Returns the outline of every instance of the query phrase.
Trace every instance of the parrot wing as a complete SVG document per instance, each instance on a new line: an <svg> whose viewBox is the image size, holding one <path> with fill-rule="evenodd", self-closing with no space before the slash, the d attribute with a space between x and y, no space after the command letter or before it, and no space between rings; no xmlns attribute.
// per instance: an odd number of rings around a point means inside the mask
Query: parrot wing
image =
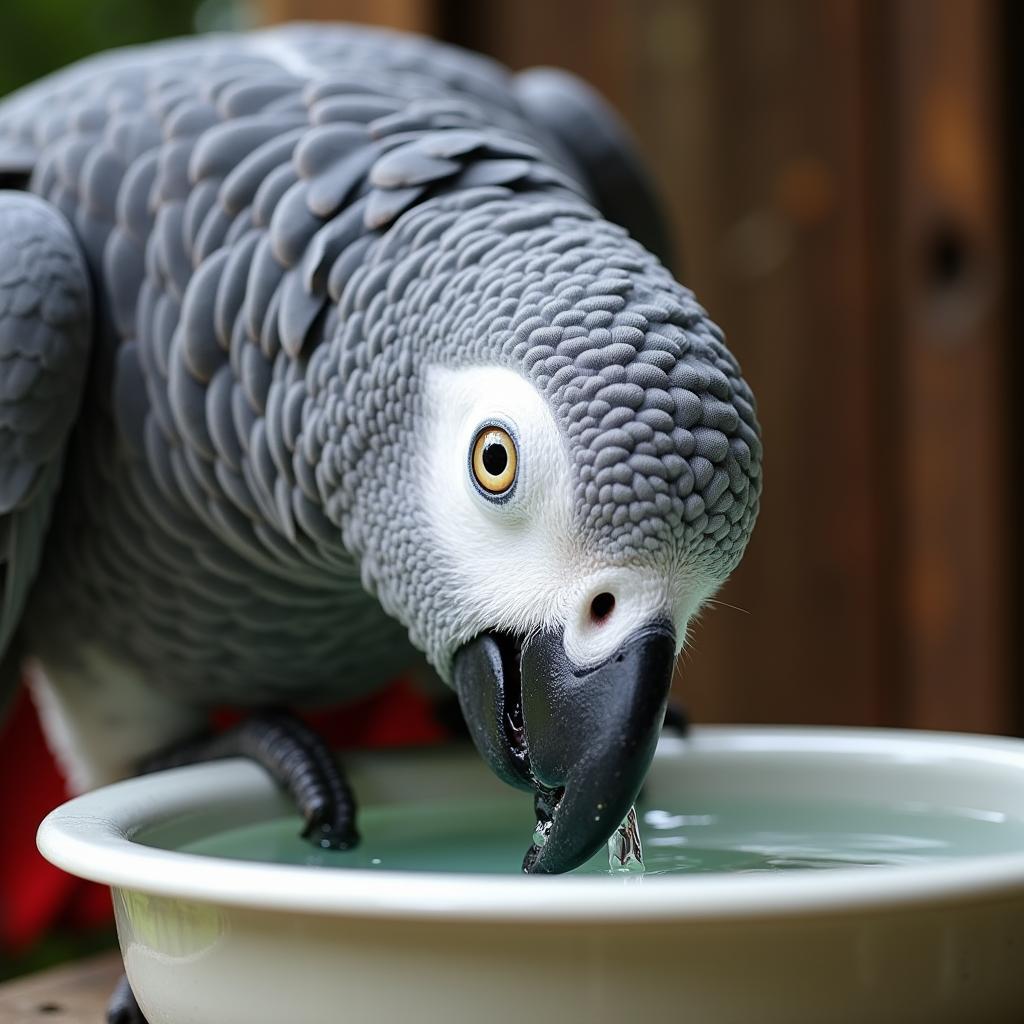
<svg viewBox="0 0 1024 1024"><path fill-rule="evenodd" d="M671 268L673 255L667 216L632 136L619 117L599 94L579 77L558 68L538 67L520 73L513 79L516 96L527 118L550 133L581 173L599 209L607 219L626 228L632 236Z"/></svg>
<svg viewBox="0 0 1024 1024"><path fill-rule="evenodd" d="M33 195L0 190L0 660L0 711L13 691L20 665L12 642L32 583L36 577L53 501L60 482L63 453L79 407L87 367L92 333L91 294L85 263L69 224L51 205Z"/></svg>

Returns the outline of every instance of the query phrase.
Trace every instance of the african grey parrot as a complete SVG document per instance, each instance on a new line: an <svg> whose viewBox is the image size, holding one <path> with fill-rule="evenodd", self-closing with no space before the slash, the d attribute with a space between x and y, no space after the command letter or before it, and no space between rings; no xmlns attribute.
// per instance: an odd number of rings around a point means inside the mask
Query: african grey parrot
<svg viewBox="0 0 1024 1024"><path fill-rule="evenodd" d="M171 761L242 751L259 757L295 795L315 839L334 846L354 842L351 795L321 741L280 709L347 701L373 690L423 655L455 690L477 747L500 777L535 794L547 841L526 855L529 871L562 872L589 857L617 826L641 786L664 715L672 667L692 616L739 562L758 512L762 452L752 395L718 328L657 258L667 251L658 210L630 142L600 99L572 75L544 69L515 75L485 58L417 37L356 27L296 25L248 34L201 37L99 55L0 100L0 620L9 681L24 654L49 740L80 790L129 773L158 752ZM211 706L250 707L255 716L224 737L195 740Z"/></svg>

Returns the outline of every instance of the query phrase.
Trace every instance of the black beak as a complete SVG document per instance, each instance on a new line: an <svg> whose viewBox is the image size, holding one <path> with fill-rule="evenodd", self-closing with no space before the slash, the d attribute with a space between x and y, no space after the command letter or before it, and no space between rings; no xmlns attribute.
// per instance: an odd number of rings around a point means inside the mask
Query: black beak
<svg viewBox="0 0 1024 1024"><path fill-rule="evenodd" d="M454 681L465 719L478 750L498 776L510 784L535 793L540 841L528 851L522 868L529 873L561 873L583 864L606 843L637 797L654 753L664 718L675 655L674 630L667 620L657 620L631 633L612 657L592 668L579 669L566 657L561 630L536 634L523 643L508 634L484 633L457 651L454 666Z"/></svg>

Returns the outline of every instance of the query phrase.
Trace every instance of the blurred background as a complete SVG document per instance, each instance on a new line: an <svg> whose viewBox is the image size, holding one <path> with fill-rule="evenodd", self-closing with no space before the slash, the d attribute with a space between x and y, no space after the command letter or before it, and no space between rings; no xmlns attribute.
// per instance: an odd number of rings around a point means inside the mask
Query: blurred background
<svg viewBox="0 0 1024 1024"><path fill-rule="evenodd" d="M844 723L1020 733L1021 589L1019 400L1022 322L1009 284L1019 277L1024 163L1020 125L1024 6L1009 0L256 0L37 0L5 6L0 41L0 94L96 49L170 35L305 18L367 21L428 33L487 53L515 68L544 63L566 66L596 84L632 127L664 196L682 256L679 274L723 327L758 398L767 452L763 510L745 561L696 630L678 693L696 721Z"/></svg>

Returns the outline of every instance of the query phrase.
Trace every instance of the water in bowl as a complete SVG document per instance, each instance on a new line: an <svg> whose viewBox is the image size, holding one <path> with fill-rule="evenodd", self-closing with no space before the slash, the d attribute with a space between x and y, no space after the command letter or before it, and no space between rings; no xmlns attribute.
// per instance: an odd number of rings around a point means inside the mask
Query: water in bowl
<svg viewBox="0 0 1024 1024"><path fill-rule="evenodd" d="M719 872L754 872L903 865L1024 850L1024 822L995 812L935 805L771 799L750 800L717 798L703 803L696 799L684 807L638 807L647 876ZM227 858L324 868L517 874L533 827L528 801L461 801L369 807L359 817L363 841L355 851L341 852L318 850L300 837L301 823L297 817L281 817L212 834L178 846L182 852ZM608 855L603 849L576 873L609 875Z"/></svg>

